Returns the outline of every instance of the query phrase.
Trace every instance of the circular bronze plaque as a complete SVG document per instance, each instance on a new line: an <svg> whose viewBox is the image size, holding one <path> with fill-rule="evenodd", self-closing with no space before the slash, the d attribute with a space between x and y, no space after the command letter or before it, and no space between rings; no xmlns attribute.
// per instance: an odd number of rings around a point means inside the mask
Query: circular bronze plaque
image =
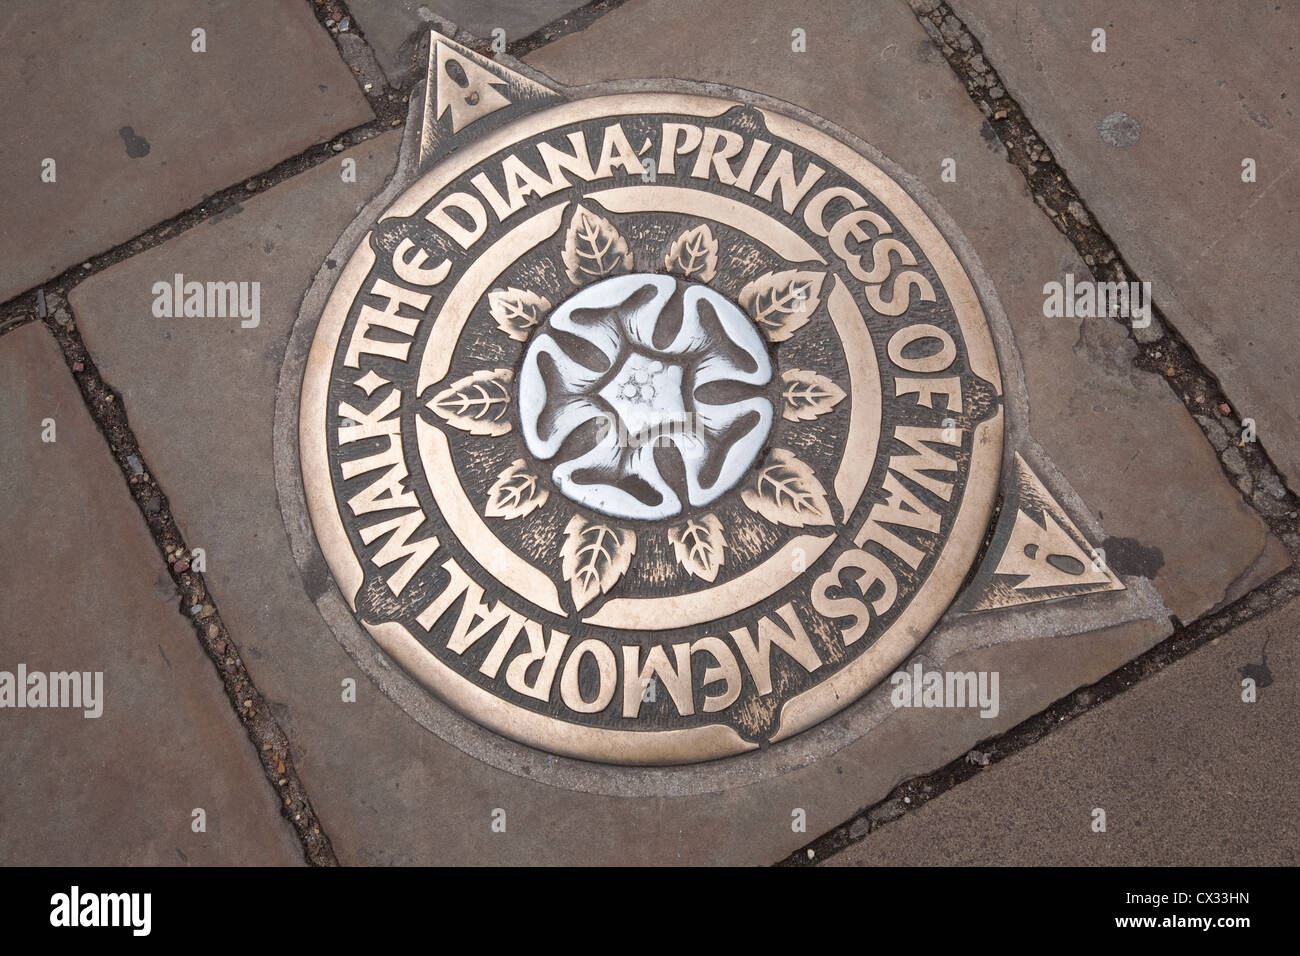
<svg viewBox="0 0 1300 956"><path fill-rule="evenodd" d="M342 271L317 328L302 392L299 441L309 510L327 562L357 618L388 654L432 692L485 727L550 752L625 765L686 763L737 754L792 735L843 708L879 681L928 634L971 567L991 513L1002 449L1000 377L986 319L968 277L938 230L895 180L836 139L776 112L700 95L632 94L586 98L521 118L450 155L406 190L378 221Z"/></svg>

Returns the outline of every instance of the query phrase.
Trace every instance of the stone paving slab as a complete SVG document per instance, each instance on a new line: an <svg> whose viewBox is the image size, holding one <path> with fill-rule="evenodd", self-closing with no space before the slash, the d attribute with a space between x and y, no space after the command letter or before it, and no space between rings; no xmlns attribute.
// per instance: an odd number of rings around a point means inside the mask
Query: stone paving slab
<svg viewBox="0 0 1300 956"><path fill-rule="evenodd" d="M868 141L924 182L974 245L1010 319L1025 372L1030 415L1029 428L1085 502L1097 511L1110 538L1104 549L1117 572L1150 577L1172 612L1186 622L1273 575L1289 563L1285 552L1225 478L1202 432L1161 379L1131 366L1137 348L1116 323L1092 319L1048 319L1043 316L1043 283L1087 272L1073 248L1040 212L992 131L902 0L869 5L840 0L802 8L779 2L747 3L737 0L632 0L579 33L560 39L527 56L528 64L568 84L663 76L710 80L769 94L812 110ZM957 182L944 184L940 178L943 159L956 159ZM807 53L792 53L792 30L806 31Z"/></svg>
<svg viewBox="0 0 1300 956"><path fill-rule="evenodd" d="M393 85L401 84L423 66L415 61L416 50L422 38L427 35L430 23L429 12L454 23L460 28L485 39L492 39L494 29L504 30L507 45L528 36L543 26L584 5L582 0L351 0L349 6L381 66Z"/></svg>
<svg viewBox="0 0 1300 956"><path fill-rule="evenodd" d="M556 759L534 781L469 757L416 723L370 683L323 622L313 600L333 587L322 565L300 576L282 521L272 466L274 402L283 350L307 282L363 199L376 190L394 164L395 134L341 155L357 159L357 184L344 186L331 162L251 199L239 215L208 223L88 280L70 298L84 337L106 380L121 390L143 452L165 490L186 540L209 549L206 579L223 619L293 745L296 765L343 863L771 863L883 795L904 778L942 764L1082 684L1096 680L1168 633L1163 620L1138 621L1075 638L1012 642L968 652L957 665L1003 672L1002 708L996 719L982 719L974 711L894 710L875 731L817 764L720 793L675 797L615 797L564 789L560 782L566 762ZM240 329L237 320L158 320L150 314L152 282L175 273L204 278L220 262L224 279L262 282L262 317L257 329ZM506 810L506 833L491 832L492 811ZM342 701L341 681L357 681L357 701ZM807 812L807 831L791 829L794 808ZM1047 658L1071 661L1068 667L1049 667Z"/></svg>
<svg viewBox="0 0 1300 956"><path fill-rule="evenodd" d="M199 203L205 197L266 169L335 133L374 119L350 72L303 0L214 4L200 0L115 4L62 4L54 16L45 0L10 0L0 8L0 88L6 92L0 114L8 134L0 145L0 167L7 171L0 189L0 302ZM194 29L205 30L206 53L192 52ZM41 181L44 159L54 159L55 183Z"/></svg>
<svg viewBox="0 0 1300 956"><path fill-rule="evenodd" d="M1152 282L1156 303L1222 382L1239 416L1256 419L1259 439L1294 488L1300 480L1300 376L1293 304L1300 296L1300 249L1294 241L1300 206L1300 134L1294 64L1300 44L1300 8L1293 4L1242 4L1230 8L1176 1L1138 6L1090 0L1074 3L979 3L957 0L951 4L979 39L988 56L1106 230L1142 278ZM1136 141L1115 146L1102 135L1103 119L1123 113L1135 120ZM1106 52L1092 52L1094 28L1106 30ZM1255 160L1256 182L1242 182L1245 158Z"/></svg>
<svg viewBox="0 0 1300 956"><path fill-rule="evenodd" d="M230 708L215 672L180 613L170 577L51 337L43 325L31 324L0 337L0 500L0 589L5 609L0 619L0 672L102 672L102 715L88 719L82 709L0 709L0 762L5 776L0 795L0 863L7 865L289 865L302 863L302 850L280 812L248 739ZM206 832L192 831L193 809L206 812ZM55 442L42 442L43 419L55 420Z"/></svg>
<svg viewBox="0 0 1300 956"><path fill-rule="evenodd" d="M1299 600L1236 629L1022 751L833 857L831 865L1147 865L1151 866L1260 865L1296 866L1300 859L1300 791L1297 787L1295 749L1300 722L1294 705L1300 680L1300 604ZM1243 675L1256 679L1257 702L1243 703ZM1093 808L1106 810L1106 832L1092 832Z"/></svg>

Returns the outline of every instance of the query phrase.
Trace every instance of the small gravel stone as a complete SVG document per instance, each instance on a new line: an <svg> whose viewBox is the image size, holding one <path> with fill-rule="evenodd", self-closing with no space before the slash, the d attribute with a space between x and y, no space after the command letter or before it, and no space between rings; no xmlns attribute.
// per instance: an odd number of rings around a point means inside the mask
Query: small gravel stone
<svg viewBox="0 0 1300 956"><path fill-rule="evenodd" d="M1261 490L1276 499L1283 499L1286 495L1286 489L1276 475L1270 474L1266 474L1260 478L1258 483Z"/></svg>
<svg viewBox="0 0 1300 956"><path fill-rule="evenodd" d="M1217 453L1222 453L1228 448L1230 441L1228 433L1219 422L1208 416L1196 414L1195 419L1205 432L1208 440Z"/></svg>
<svg viewBox="0 0 1300 956"><path fill-rule="evenodd" d="M1221 458L1225 467L1231 474L1239 476L1244 476L1248 474L1245 459L1236 447L1230 447L1222 453Z"/></svg>

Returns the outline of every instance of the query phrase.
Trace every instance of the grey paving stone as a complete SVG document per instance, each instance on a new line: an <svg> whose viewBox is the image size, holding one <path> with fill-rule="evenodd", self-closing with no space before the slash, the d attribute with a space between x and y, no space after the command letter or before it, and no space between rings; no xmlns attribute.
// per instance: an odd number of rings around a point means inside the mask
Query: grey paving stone
<svg viewBox="0 0 1300 956"><path fill-rule="evenodd" d="M834 865L1014 865L1295 866L1300 860L1300 791L1296 786L1295 742L1300 726L1294 703L1300 678L1300 602L1294 602L1229 633L1024 750L880 830L829 860ZM1255 678L1258 697L1255 703L1243 703L1243 675ZM1105 810L1106 832L1092 832L1093 808Z"/></svg>
<svg viewBox="0 0 1300 956"><path fill-rule="evenodd" d="M504 30L507 44L528 36L543 26L584 5L583 0L424 0L353 0L348 5L392 85L399 85L422 66L413 59L420 40L429 30L431 12L484 39L492 39L495 28Z"/></svg>
<svg viewBox="0 0 1300 956"><path fill-rule="evenodd" d="M0 187L0 302L199 203L203 198L266 169L337 132L374 118L352 75L303 0L211 4L202 0L111 4L61 4L56 14L44 0L11 0L0 7L0 89L5 90L0 117L7 134L0 144L0 165L6 172ZM206 53L192 52L192 30L205 29ZM56 182L41 181L44 159L55 160Z"/></svg>
<svg viewBox="0 0 1300 956"><path fill-rule="evenodd" d="M1135 347L1118 326L1105 320L1044 318L1042 286L1068 272L1083 276L1086 267L1029 197L1022 175L1004 160L1003 149L903 0L868 5L842 0L801 7L773 0L757 3L736 0L632 0L579 33L562 38L530 54L526 62L567 84L662 76L719 82L776 96L814 111L870 142L925 183L971 241L990 274L1012 324L1025 371L1032 432L1086 503L1098 512L1111 539L1105 550L1118 571L1149 575L1172 611L1184 620L1194 619L1242 587L1257 584L1288 564L1285 553L1225 479L1213 451L1196 425L1163 381L1130 365ZM939 179L944 158L956 159L957 182ZM807 53L792 53L792 30L806 30Z"/></svg>
<svg viewBox="0 0 1300 956"><path fill-rule="evenodd" d="M0 709L0 822L0 863L7 865L289 865L302 862L302 850L285 822L246 735L226 700L218 677L183 617L164 565L49 332L34 323L0 337L0 500L0 592L5 598L0 621L0 672L102 672L102 715L87 719L84 709ZM55 442L42 442L43 419L55 420ZM195 807L206 812L206 832L191 829Z"/></svg>
<svg viewBox="0 0 1300 956"><path fill-rule="evenodd" d="M1296 114L1295 60L1300 39L1300 8L1293 4L1244 4L1230 9L1186 2L1133 6L1090 0L1067 4L1038 2L1003 4L955 0L953 6L980 40L993 64L1074 182L1104 228L1143 278L1152 282L1156 302L1222 382L1239 415L1256 419L1259 438L1294 489L1300 480L1300 371L1293 304L1300 296L1300 249L1293 239L1300 208L1300 122ZM1141 137L1125 148L1108 145L1099 127L1113 113L1128 113L1141 128ZM1092 29L1106 30L1106 53L1092 53ZM1242 182L1243 159L1255 159L1257 182Z"/></svg>
<svg viewBox="0 0 1300 956"><path fill-rule="evenodd" d="M332 586L322 573L300 575L283 526L272 466L274 395L286 340L307 282L363 199L376 191L393 164L396 136L389 136L342 155L358 158L358 184L344 186L330 163L249 200L241 213L200 227L88 280L71 298L85 340L107 380L120 390L145 454L164 485L186 539L208 549L207 581L253 675L293 742L296 764L342 861L358 863L769 863L883 795L900 780L944 763L1084 683L1093 681L1151 645L1165 633L1165 622L1144 621L1073 638L1005 643L969 652L956 663L1003 673L1001 711L995 720L967 711L903 710L891 712L877 729L820 763L719 794L665 798L610 797L572 791L500 770L466 755L415 723L366 679L322 621L312 599ZM151 283L178 272L186 276L262 282L262 321L256 329L240 329L237 320L157 320L150 315ZM343 703L339 686L346 677L358 681L357 702ZM493 809L507 810L507 832L490 831ZM792 830L793 809L807 811L807 832Z"/></svg>

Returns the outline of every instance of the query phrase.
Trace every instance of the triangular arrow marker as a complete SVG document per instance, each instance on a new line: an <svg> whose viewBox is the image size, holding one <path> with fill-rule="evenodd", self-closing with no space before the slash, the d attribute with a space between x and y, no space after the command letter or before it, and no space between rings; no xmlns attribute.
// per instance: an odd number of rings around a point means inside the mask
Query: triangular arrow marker
<svg viewBox="0 0 1300 956"><path fill-rule="evenodd" d="M453 134L469 124L503 107L510 105L511 101L495 87L507 85L505 81L467 57L459 54L444 42L437 42L436 47L436 99L435 118L440 119L450 109Z"/></svg>
<svg viewBox="0 0 1300 956"><path fill-rule="evenodd" d="M566 98L553 88L526 76L502 62L486 58L436 30L432 32L419 139L419 170L427 170L438 160L483 133L483 127L495 127L512 121L527 113L561 102Z"/></svg>
<svg viewBox="0 0 1300 956"><path fill-rule="evenodd" d="M997 575L1024 576L1014 587L1018 590L1109 583L1109 578L1103 570L1093 568L1091 558L1074 542L1049 513L1044 512L1045 527L1041 527L1024 510L1017 512L1013 529L1005 551L995 570ZM1078 571L1064 569L1076 566Z"/></svg>
<svg viewBox="0 0 1300 956"><path fill-rule="evenodd" d="M1003 508L989 550L957 607L961 611L986 611L1103 592L1126 590L1117 575L1106 565L1104 552L1091 546L1062 505L1037 476L1020 453L1015 454L1013 475L1006 487Z"/></svg>

